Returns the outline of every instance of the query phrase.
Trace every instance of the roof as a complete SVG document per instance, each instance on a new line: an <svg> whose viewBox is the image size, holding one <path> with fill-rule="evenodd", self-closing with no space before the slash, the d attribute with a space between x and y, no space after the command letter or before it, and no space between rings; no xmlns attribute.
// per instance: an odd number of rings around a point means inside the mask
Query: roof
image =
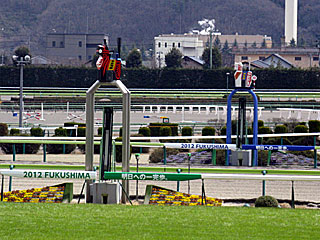
<svg viewBox="0 0 320 240"><path fill-rule="evenodd" d="M204 65L205 63L206 62L200 59L195 57L185 56L184 55L183 59L188 59L197 63L200 65Z"/></svg>
<svg viewBox="0 0 320 240"><path fill-rule="evenodd" d="M258 60L254 61L250 63L251 65L252 66L258 68L269 68L270 66L270 65L261 60Z"/></svg>
<svg viewBox="0 0 320 240"><path fill-rule="evenodd" d="M31 60L32 64L39 65L49 65L54 64L54 65L58 64L58 63L51 60L43 56L34 56L36 57L32 57Z"/></svg>
<svg viewBox="0 0 320 240"><path fill-rule="evenodd" d="M267 57L267 58L263 60L264 62L269 64L269 65L273 65L272 63L275 61L271 61L275 58L282 61L282 62L286 64L290 67L294 67L294 65L284 58L278 54L271 54L271 55ZM270 63L269 62L270 60Z"/></svg>

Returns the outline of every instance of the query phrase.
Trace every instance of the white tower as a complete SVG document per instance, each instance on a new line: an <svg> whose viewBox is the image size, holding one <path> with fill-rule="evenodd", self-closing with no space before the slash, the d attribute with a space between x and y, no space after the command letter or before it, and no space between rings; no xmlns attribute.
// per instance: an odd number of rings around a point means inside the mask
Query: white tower
<svg viewBox="0 0 320 240"><path fill-rule="evenodd" d="M297 44L297 24L298 4L298 0L286 0L285 3L285 43L288 45L292 39L294 39L296 44Z"/></svg>

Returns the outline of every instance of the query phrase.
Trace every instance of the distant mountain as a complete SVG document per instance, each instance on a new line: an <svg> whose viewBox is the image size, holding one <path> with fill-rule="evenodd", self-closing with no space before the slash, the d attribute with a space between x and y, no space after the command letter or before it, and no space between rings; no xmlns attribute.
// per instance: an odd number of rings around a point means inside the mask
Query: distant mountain
<svg viewBox="0 0 320 240"><path fill-rule="evenodd" d="M196 21L206 18L216 20L216 28L224 34L259 34L272 36L274 41L279 42L284 32L284 0L189 0L119 0L115 1L107 0L16 0L1 0L0 13L0 50L4 47L8 49L21 44L30 45L32 52L44 54L46 34L50 32L63 33L61 32L74 33L84 32L93 33L105 33L110 36L111 44L115 44L116 38L121 36L127 49L131 49L134 45L146 48L152 48L154 36L164 33L184 33L198 26ZM316 35L320 33L320 0L299 0L298 38L310 45L315 45Z"/></svg>

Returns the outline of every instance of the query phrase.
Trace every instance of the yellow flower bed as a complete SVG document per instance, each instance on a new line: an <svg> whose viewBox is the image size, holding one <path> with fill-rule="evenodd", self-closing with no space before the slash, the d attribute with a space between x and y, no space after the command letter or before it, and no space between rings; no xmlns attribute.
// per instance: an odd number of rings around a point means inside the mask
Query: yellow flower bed
<svg viewBox="0 0 320 240"><path fill-rule="evenodd" d="M30 202L34 203L43 202L58 203L62 202L64 193L64 186L60 186L62 187L53 187L35 188L24 190L16 190L4 193L4 197L3 201L6 202Z"/></svg>
<svg viewBox="0 0 320 240"><path fill-rule="evenodd" d="M202 204L208 206L222 206L223 201L220 199L218 199L210 197L203 198L199 195L187 194L170 190L164 189L160 187L153 186L152 191L149 202L149 204L160 205L174 205L178 206L183 205L191 206L202 205Z"/></svg>

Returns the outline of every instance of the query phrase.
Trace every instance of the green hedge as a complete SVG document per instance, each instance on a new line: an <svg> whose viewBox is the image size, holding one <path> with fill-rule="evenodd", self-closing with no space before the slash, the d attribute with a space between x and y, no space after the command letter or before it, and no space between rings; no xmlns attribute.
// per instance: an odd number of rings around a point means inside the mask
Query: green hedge
<svg viewBox="0 0 320 240"><path fill-rule="evenodd" d="M209 88L226 89L226 72L233 71L228 68L222 68L213 70L191 69L123 69L122 80L125 85L130 88L147 88L186 89ZM97 71L95 68L58 66L56 67L38 67L32 66L26 66L24 73L24 87L69 87L88 88L97 80ZM308 70L298 69L262 69L258 70L253 70L258 79L256 89L320 89L320 80L319 71L315 69ZM2 66L0 69L0 85L3 87L19 87L19 68L12 66ZM229 81L229 88L234 88L234 80Z"/></svg>
<svg viewBox="0 0 320 240"><path fill-rule="evenodd" d="M62 154L63 152L63 144L48 144L47 147L47 152L53 154ZM60 127L56 129L55 128L55 132L54 136L67 136L67 129L65 129L61 127ZM76 146L75 144L66 144L65 147L65 152L66 154L71 153L74 149L75 151Z"/></svg>
<svg viewBox="0 0 320 240"><path fill-rule="evenodd" d="M171 135L174 136L178 136L178 124L174 123L150 123L149 126L151 132L151 136L160 136L160 128L163 127L170 127L171 129Z"/></svg>
<svg viewBox="0 0 320 240"><path fill-rule="evenodd" d="M143 136L147 137L151 136L151 131L149 127L140 127L138 131L138 135L139 134Z"/></svg>
<svg viewBox="0 0 320 240"><path fill-rule="evenodd" d="M320 121L318 120L309 120L308 124L309 126L309 132L311 133L316 132L320 132Z"/></svg>

